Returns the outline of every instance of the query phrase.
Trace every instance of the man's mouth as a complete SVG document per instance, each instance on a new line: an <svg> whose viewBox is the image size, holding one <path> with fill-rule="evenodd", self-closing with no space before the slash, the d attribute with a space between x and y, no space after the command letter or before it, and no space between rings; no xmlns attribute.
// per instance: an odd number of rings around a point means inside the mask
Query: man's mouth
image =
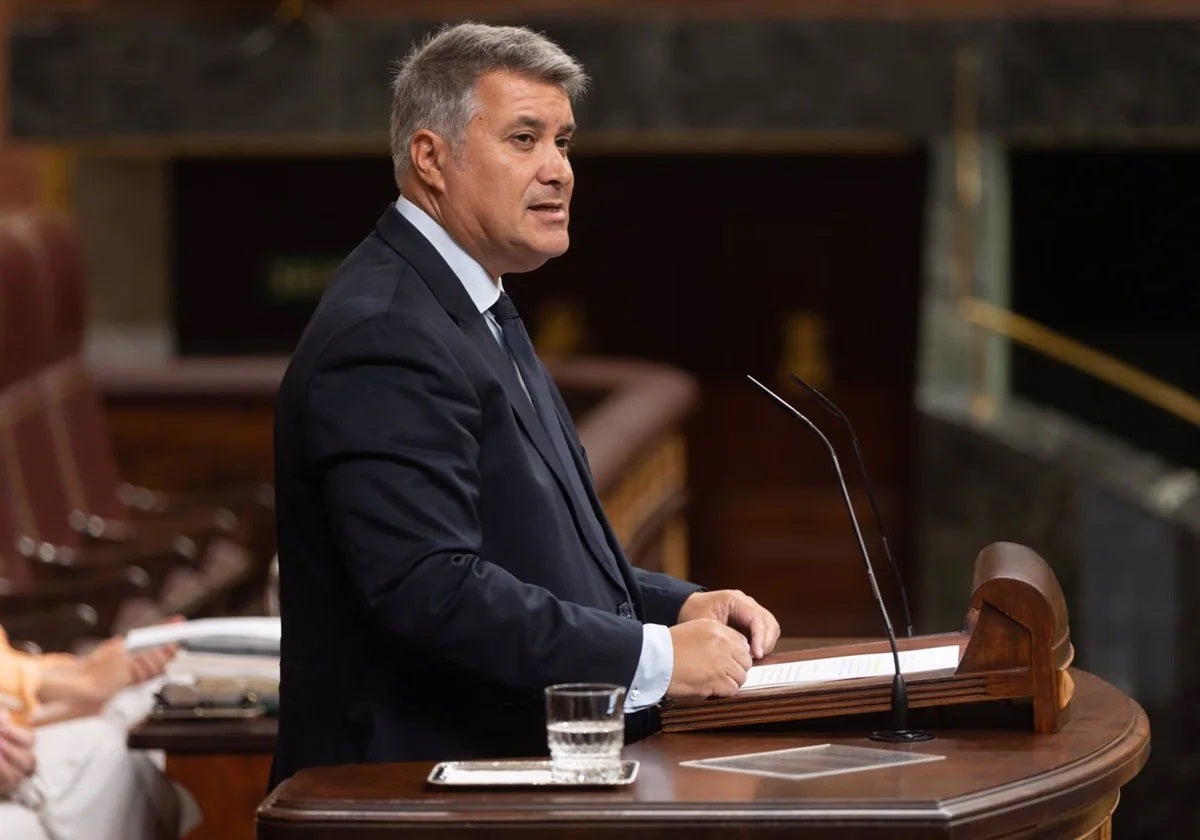
<svg viewBox="0 0 1200 840"><path fill-rule="evenodd" d="M528 206L528 209L545 218L553 220L565 218L566 212L564 203L560 201L547 201L532 204Z"/></svg>

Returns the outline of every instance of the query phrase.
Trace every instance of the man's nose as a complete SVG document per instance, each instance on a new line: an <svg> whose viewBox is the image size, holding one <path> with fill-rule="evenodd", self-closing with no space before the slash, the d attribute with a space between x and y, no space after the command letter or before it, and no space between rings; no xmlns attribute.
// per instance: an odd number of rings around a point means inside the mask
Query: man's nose
<svg viewBox="0 0 1200 840"><path fill-rule="evenodd" d="M543 161L539 173L539 180L543 183L564 186L572 181L573 175L569 160L558 146L551 144L547 153L543 157Z"/></svg>

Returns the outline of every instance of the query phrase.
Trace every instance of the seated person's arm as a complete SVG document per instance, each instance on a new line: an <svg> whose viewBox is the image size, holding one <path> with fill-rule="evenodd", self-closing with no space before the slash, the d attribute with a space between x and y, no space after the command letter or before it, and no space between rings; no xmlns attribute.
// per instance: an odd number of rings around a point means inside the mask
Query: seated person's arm
<svg viewBox="0 0 1200 840"><path fill-rule="evenodd" d="M132 654L126 650L122 638L116 637L102 642L87 655L76 657L60 656L46 657L37 694L39 705L34 721L39 725L94 714L120 690L161 674L176 650L173 646L165 646Z"/></svg>

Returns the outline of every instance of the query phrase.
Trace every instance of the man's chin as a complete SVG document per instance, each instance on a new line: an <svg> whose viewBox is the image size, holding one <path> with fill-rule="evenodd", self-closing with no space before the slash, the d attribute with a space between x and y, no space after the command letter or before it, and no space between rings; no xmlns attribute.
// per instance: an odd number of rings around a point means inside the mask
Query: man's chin
<svg viewBox="0 0 1200 840"><path fill-rule="evenodd" d="M510 268L506 273L524 273L536 270L550 260L563 254L568 250L569 240L564 236L561 241L551 242L542 242L527 248L524 258L516 268Z"/></svg>

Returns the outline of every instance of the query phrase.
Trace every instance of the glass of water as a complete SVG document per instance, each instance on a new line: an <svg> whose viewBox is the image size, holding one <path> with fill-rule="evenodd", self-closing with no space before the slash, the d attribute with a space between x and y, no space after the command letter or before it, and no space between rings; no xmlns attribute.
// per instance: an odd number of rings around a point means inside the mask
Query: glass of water
<svg viewBox="0 0 1200 840"><path fill-rule="evenodd" d="M554 781L572 783L609 783L619 780L621 755L624 738L624 724L623 709L625 688L617 685L597 683L575 683L548 686L545 690L548 744L551 757L551 773Z"/></svg>

